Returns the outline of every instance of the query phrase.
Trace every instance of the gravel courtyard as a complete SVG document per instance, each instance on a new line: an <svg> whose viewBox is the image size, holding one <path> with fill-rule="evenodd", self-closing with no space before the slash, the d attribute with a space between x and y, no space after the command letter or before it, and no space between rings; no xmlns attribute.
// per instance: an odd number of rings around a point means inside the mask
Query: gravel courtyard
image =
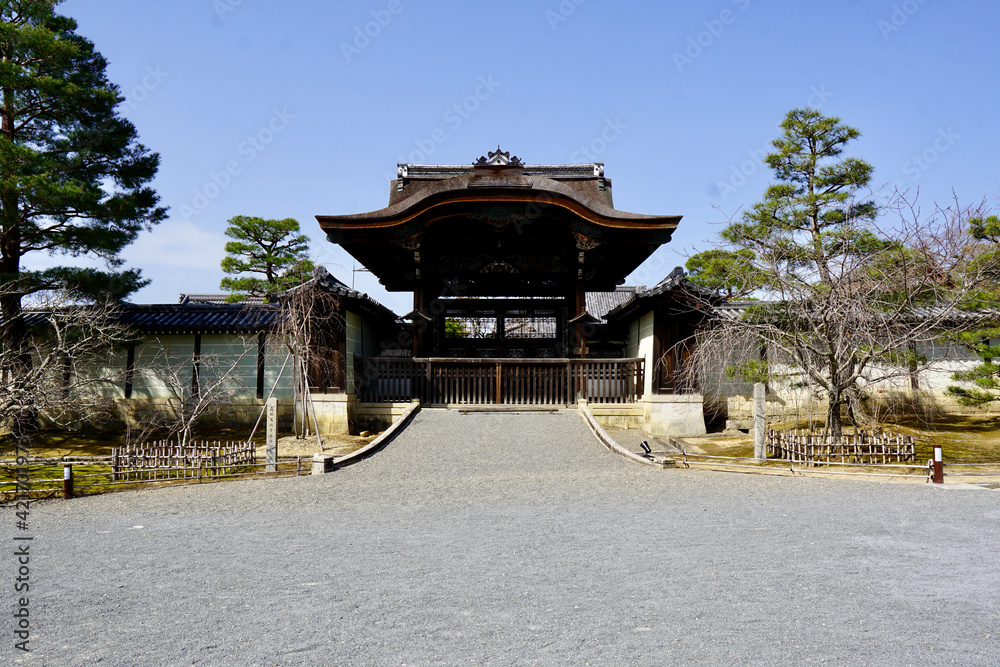
<svg viewBox="0 0 1000 667"><path fill-rule="evenodd" d="M928 486L655 469L630 463L602 448L574 410L548 414L503 414L424 410L387 449L362 463L322 476L214 484L40 503L32 506L31 654L14 651L9 610L0 662L46 665L492 665L836 664L861 665L1000 664L1000 494L986 490L945 490ZM16 570L9 536L3 564L10 583ZM13 584L7 583L7 610L13 607ZM4 514L10 536L15 518Z"/></svg>

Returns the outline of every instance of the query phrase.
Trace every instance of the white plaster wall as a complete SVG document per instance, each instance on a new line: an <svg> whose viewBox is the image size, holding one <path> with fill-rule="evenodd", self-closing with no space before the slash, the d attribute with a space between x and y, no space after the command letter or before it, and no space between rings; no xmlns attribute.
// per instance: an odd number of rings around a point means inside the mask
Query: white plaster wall
<svg viewBox="0 0 1000 667"><path fill-rule="evenodd" d="M629 325L625 356L631 358L635 358L639 356L640 322L638 318L630 322Z"/></svg>
<svg viewBox="0 0 1000 667"><path fill-rule="evenodd" d="M85 394L94 395L106 398L124 398L124 382L127 365L127 350L119 349L99 359L91 359L78 363L73 371L80 383L77 390L81 397Z"/></svg>
<svg viewBox="0 0 1000 667"><path fill-rule="evenodd" d="M201 386L206 390L215 387L212 393L237 399L256 398L257 352L257 336L219 335L202 335L201 350Z"/></svg>
<svg viewBox="0 0 1000 667"><path fill-rule="evenodd" d="M273 396L281 399L294 397L294 382L296 363L296 358L288 356L288 349L284 342L278 337L269 334L267 338L265 353L264 391L265 399L274 387Z"/></svg>
<svg viewBox="0 0 1000 667"><path fill-rule="evenodd" d="M637 357L643 357L645 360L645 378L644 395L648 396L652 395L652 382L654 363L653 355L654 349L654 316L653 311L650 311L637 320L638 330L637 336L638 342Z"/></svg>
<svg viewBox="0 0 1000 667"><path fill-rule="evenodd" d="M183 398L189 395L191 380L191 361L194 349L194 334L190 335L168 335L144 338L136 347L135 358L135 371L133 377L133 398ZM176 384L170 381L176 379Z"/></svg>
<svg viewBox="0 0 1000 667"><path fill-rule="evenodd" d="M361 317L354 312L345 311L346 325L346 355L347 393L352 394L356 393L355 387L354 368L355 359L364 356L365 346L364 323Z"/></svg>
<svg viewBox="0 0 1000 667"><path fill-rule="evenodd" d="M346 323L347 387L347 392L351 394L356 393L354 381L354 359L377 355L376 345L371 324L361 316L351 311L345 311Z"/></svg>

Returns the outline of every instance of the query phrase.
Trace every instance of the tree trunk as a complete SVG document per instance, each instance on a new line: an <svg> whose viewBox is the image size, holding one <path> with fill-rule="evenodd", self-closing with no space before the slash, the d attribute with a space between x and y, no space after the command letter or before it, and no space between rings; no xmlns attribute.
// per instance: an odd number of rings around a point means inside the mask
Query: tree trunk
<svg viewBox="0 0 1000 667"><path fill-rule="evenodd" d="M28 334L21 303L21 295L14 286L0 294L0 317L3 321L0 325L0 371L9 374L14 385L20 384L22 378L31 372L32 362L28 341ZM2 255L0 259L0 273L9 281L19 273L19 244L16 229L9 229L4 232ZM17 441L27 440L37 430L38 424L37 410L31 405L24 405L17 414L13 415L8 426Z"/></svg>
<svg viewBox="0 0 1000 667"><path fill-rule="evenodd" d="M838 441L842 438L843 425L841 415L841 406L844 401L840 392L830 391L829 398L827 418L827 431L834 441Z"/></svg>

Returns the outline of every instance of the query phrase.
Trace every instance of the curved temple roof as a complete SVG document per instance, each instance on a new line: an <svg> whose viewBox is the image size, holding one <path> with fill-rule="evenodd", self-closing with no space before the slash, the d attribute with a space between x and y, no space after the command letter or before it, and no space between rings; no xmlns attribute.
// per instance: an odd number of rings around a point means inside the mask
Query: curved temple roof
<svg viewBox="0 0 1000 667"><path fill-rule="evenodd" d="M564 165L525 165L500 150L472 165L398 165L388 207L365 213L316 217L329 240L343 246L392 290L410 290L421 281L436 284L447 278L467 281L474 293L495 293L520 289L524 293L563 292L579 280L589 289L612 290L661 244L668 242L681 216L645 215L614 209L610 181L604 177L604 164ZM503 275L491 280L491 273Z"/></svg>

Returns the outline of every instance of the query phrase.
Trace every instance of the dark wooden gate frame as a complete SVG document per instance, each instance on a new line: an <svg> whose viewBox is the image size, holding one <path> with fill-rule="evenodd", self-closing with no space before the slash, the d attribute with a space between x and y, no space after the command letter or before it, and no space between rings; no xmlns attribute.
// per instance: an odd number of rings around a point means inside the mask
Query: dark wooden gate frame
<svg viewBox="0 0 1000 667"><path fill-rule="evenodd" d="M591 359L427 358L423 359L367 358L355 361L357 400L367 403L403 402L417 400L426 405L526 405L571 406L580 398L599 404L627 404L639 402L643 394L645 373L643 358L623 359Z"/></svg>

